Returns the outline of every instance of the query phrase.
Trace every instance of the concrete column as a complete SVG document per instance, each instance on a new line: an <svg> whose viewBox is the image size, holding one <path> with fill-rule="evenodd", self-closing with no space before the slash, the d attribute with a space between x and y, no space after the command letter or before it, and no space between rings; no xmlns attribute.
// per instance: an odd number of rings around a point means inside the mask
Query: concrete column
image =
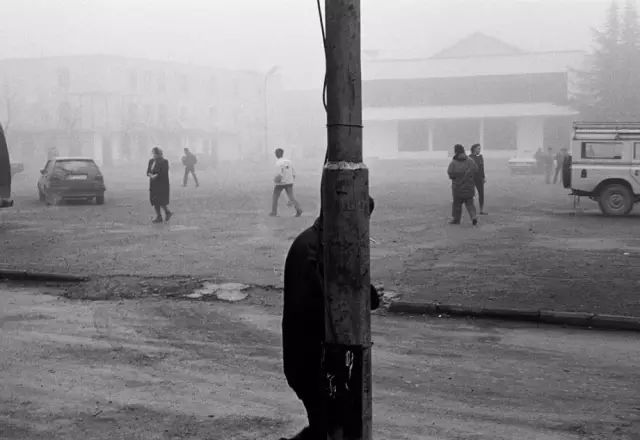
<svg viewBox="0 0 640 440"><path fill-rule="evenodd" d="M101 166L104 164L103 146L104 138L102 134L98 133L93 133L93 147L92 156L97 163Z"/></svg>
<svg viewBox="0 0 640 440"><path fill-rule="evenodd" d="M433 153L434 149L434 137L435 125L435 121L429 121L428 124L428 151Z"/></svg>

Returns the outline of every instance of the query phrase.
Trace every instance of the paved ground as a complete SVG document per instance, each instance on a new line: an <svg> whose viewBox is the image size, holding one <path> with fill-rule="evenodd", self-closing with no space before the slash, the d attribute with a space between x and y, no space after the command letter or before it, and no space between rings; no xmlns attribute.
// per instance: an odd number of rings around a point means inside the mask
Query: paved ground
<svg viewBox="0 0 640 440"><path fill-rule="evenodd" d="M279 338L280 309L271 292L254 291L249 301L241 304L184 301L154 296L141 300L105 301L73 301L55 296L55 289L0 285L0 438L9 440L228 439L276 439L280 434L293 432L304 423L301 406L288 389L281 372ZM489 322L477 324L465 320L405 319L377 315L373 318L375 439L560 440L640 440L640 405L638 401L640 342L636 334L521 326L502 327Z"/></svg>
<svg viewBox="0 0 640 440"><path fill-rule="evenodd" d="M378 202L370 230L377 243L372 247L372 279L404 295L404 300L433 301L479 306L523 307L640 315L640 282L636 276L640 262L640 217L637 212L628 218L603 218L594 202L582 201L584 210L574 215L566 189L544 184L540 176L509 176L504 163L488 161L487 215L476 229L467 222L458 227L448 225L450 190L445 173L446 163L431 167L422 163L371 163L371 192ZM273 286L281 286L283 259L294 236L312 223L319 207L319 172L301 168L296 190L306 212L302 218L293 219L291 209L281 204L282 218L269 218L271 169L224 169L200 173L202 187L181 188L178 168L173 177L172 207L177 213L169 226L150 226L151 211L148 201L147 181L140 168L105 172L108 190L106 206L75 204L48 208L37 201L35 190L36 175L33 171L18 175L15 182L16 208L0 212L0 241L3 250L0 265L106 275L184 275Z"/></svg>

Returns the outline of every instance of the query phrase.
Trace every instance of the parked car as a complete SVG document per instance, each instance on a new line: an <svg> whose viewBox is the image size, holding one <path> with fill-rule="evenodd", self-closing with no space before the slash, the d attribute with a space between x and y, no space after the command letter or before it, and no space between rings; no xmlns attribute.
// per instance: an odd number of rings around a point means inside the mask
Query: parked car
<svg viewBox="0 0 640 440"><path fill-rule="evenodd" d="M0 208L9 207L13 205L13 201L11 199L11 176L12 178L10 159L6 140L2 126L0 124Z"/></svg>
<svg viewBox="0 0 640 440"><path fill-rule="evenodd" d="M566 188L571 189L571 194L578 196L585 196L597 202L603 214L611 216L627 215L632 211L634 203L640 202L640 123L594 123L574 122L573 137L570 155L563 164L563 183Z"/></svg>
<svg viewBox="0 0 640 440"><path fill-rule="evenodd" d="M537 161L532 157L518 157L509 159L508 164L511 174L535 174L539 173L537 165Z"/></svg>
<svg viewBox="0 0 640 440"><path fill-rule="evenodd" d="M105 186L103 176L98 166L93 159L84 157L58 157L47 161L45 166L41 171L41 176L37 184L39 199L49 204L57 204L63 200L95 200L96 204L102 205L104 201Z"/></svg>

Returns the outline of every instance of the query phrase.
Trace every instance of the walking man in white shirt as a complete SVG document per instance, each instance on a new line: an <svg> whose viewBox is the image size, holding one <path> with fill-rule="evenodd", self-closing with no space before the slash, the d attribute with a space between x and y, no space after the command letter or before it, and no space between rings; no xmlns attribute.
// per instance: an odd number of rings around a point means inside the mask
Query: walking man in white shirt
<svg viewBox="0 0 640 440"><path fill-rule="evenodd" d="M276 164L276 174L274 178L274 188L273 192L271 216L277 216L278 202L281 194L284 189L289 199L289 204L294 206L296 211L296 217L300 217L302 215L302 211L294 196L293 189L295 178L295 171L290 160L283 158L284 150L279 148L274 151L277 159Z"/></svg>

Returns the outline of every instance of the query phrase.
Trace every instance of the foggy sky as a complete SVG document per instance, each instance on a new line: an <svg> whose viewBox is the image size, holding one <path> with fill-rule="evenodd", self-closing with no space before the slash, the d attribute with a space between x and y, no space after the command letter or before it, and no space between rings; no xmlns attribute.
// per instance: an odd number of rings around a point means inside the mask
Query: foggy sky
<svg viewBox="0 0 640 440"><path fill-rule="evenodd" d="M321 40L315 0L0 0L0 58L85 54L115 54L210 65L221 67L266 70L275 65L282 66L287 86L294 88L315 88L322 77L323 65ZM362 0L363 26L363 49L376 49L402 56L427 56L475 31L485 32L524 49L539 50L589 49L591 42L590 26L601 26L610 0Z"/></svg>

